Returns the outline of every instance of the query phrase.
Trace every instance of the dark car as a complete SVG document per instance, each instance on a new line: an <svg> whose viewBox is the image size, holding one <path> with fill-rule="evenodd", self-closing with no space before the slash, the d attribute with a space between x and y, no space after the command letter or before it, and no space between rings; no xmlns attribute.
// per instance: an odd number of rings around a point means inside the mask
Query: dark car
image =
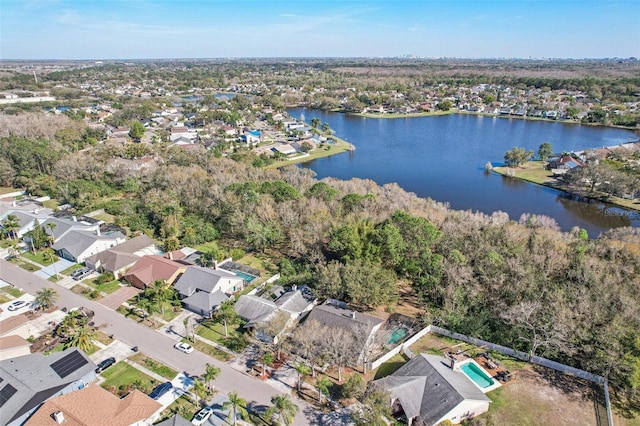
<svg viewBox="0 0 640 426"><path fill-rule="evenodd" d="M173 387L171 383L172 382L166 382L159 385L155 388L152 391L149 395L152 399L156 400L158 399L166 393Z"/></svg>
<svg viewBox="0 0 640 426"><path fill-rule="evenodd" d="M96 373L99 373L105 370L112 365L116 363L115 357L111 357L104 360L97 364L97 368L95 370Z"/></svg>

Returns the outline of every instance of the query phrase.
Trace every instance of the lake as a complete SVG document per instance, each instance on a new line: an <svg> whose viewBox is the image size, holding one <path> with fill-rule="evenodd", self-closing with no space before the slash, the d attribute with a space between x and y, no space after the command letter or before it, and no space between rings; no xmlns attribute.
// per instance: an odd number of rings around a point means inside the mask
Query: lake
<svg viewBox="0 0 640 426"><path fill-rule="evenodd" d="M356 151L316 160L300 165L316 172L318 178L335 177L340 179L369 178L380 184L396 182L405 190L449 204L453 209L479 211L489 214L495 211L507 212L511 219L518 220L524 212L553 217L565 232L576 226L586 229L591 237L596 237L602 232L615 227L628 226L640 226L640 214L622 209L600 202L579 200L564 192L487 172L483 169L486 163L502 164L505 151L518 146L537 152L540 143L551 142L555 152L566 152L617 145L639 139L634 133L627 130L563 123L461 114L428 117L385 119L368 118L301 108L287 110L294 117L299 118L302 113L308 123L313 117L328 123L336 135L355 145Z"/></svg>

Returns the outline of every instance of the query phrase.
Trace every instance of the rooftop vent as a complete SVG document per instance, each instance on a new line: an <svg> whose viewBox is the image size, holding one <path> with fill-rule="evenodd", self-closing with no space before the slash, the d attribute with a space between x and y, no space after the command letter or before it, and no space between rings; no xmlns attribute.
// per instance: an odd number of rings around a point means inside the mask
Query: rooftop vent
<svg viewBox="0 0 640 426"><path fill-rule="evenodd" d="M61 411L57 411L53 413L53 417L57 424L62 424L65 420L64 415Z"/></svg>

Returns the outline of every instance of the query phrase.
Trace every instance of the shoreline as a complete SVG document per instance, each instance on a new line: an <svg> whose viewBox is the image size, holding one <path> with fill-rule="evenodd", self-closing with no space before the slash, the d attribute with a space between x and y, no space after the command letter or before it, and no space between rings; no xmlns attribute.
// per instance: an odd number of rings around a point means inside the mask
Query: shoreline
<svg viewBox="0 0 640 426"><path fill-rule="evenodd" d="M314 160L320 158L325 158L346 152L355 151L355 146L343 139L342 139L333 135L331 137L336 141L334 144L316 148L308 153L308 154L295 157L285 160L275 162L272 164L265 167L265 169L284 167L284 166L302 163Z"/></svg>
<svg viewBox="0 0 640 426"><path fill-rule="evenodd" d="M585 199L599 201L620 208L631 211L640 212L640 203L618 197L605 195L599 196L591 196L583 194L578 194L570 191L562 185L554 178L546 173L539 173L542 171L551 173L549 171L540 167L519 167L515 168L504 166L497 166L490 170L504 177L518 179L527 182L561 191L576 196L581 197ZM537 166L542 163L539 161L532 161L525 164L528 166ZM509 175L508 170L514 171L514 175ZM531 173L532 169L535 172Z"/></svg>

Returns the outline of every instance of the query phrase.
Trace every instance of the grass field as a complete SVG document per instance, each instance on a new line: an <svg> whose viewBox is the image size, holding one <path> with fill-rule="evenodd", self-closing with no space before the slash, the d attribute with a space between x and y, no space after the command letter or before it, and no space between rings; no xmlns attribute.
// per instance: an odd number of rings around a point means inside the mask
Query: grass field
<svg viewBox="0 0 640 426"><path fill-rule="evenodd" d="M27 251L22 253L21 255L26 258L32 261L40 264L44 266L48 266L55 262L59 259L58 256L53 255L53 263L48 256L45 251L40 251L35 254L31 252Z"/></svg>
<svg viewBox="0 0 640 426"><path fill-rule="evenodd" d="M83 281L83 283L87 284L101 292L109 294L117 290L121 287L120 282L117 280L110 281L102 284L96 284L95 279Z"/></svg>
<svg viewBox="0 0 640 426"><path fill-rule="evenodd" d="M170 380L174 379L178 373L174 370L167 366L151 358L144 354L139 352L128 358L132 361L143 366L157 374Z"/></svg>
<svg viewBox="0 0 640 426"><path fill-rule="evenodd" d="M201 352L205 354L209 355L221 361L226 362L234 358L233 356L225 352L207 344L203 342L197 340L193 342L183 339L182 341L191 345L196 349Z"/></svg>
<svg viewBox="0 0 640 426"><path fill-rule="evenodd" d="M267 168L275 168L282 167L287 165L310 161L319 158L327 157L349 151L351 145L347 142L339 138L333 137L336 142L332 145L321 146L312 150L306 155L297 157L293 157L287 160L278 161L266 167Z"/></svg>
<svg viewBox="0 0 640 426"><path fill-rule="evenodd" d="M79 264L75 264L67 268L60 272L58 273L65 275L69 275L74 271L83 267Z"/></svg>
<svg viewBox="0 0 640 426"><path fill-rule="evenodd" d="M146 393L150 392L154 387L158 384L156 380L124 362L119 362L100 374L106 379L100 386L113 393L117 392L120 388L125 388L135 383L140 390Z"/></svg>
<svg viewBox="0 0 640 426"><path fill-rule="evenodd" d="M10 285L0 288L0 290L10 295L15 298L17 298L23 295L25 293L24 292L20 290L20 289Z"/></svg>
<svg viewBox="0 0 640 426"><path fill-rule="evenodd" d="M43 269L37 266L30 262L17 258L12 259L8 261L30 272L34 272Z"/></svg>
<svg viewBox="0 0 640 426"><path fill-rule="evenodd" d="M225 336L224 324L217 323L210 320L206 320L201 325L197 327L196 332L199 336L224 346L235 352L241 352L248 343L244 338L242 326L237 324L229 325L227 327L229 337Z"/></svg>

